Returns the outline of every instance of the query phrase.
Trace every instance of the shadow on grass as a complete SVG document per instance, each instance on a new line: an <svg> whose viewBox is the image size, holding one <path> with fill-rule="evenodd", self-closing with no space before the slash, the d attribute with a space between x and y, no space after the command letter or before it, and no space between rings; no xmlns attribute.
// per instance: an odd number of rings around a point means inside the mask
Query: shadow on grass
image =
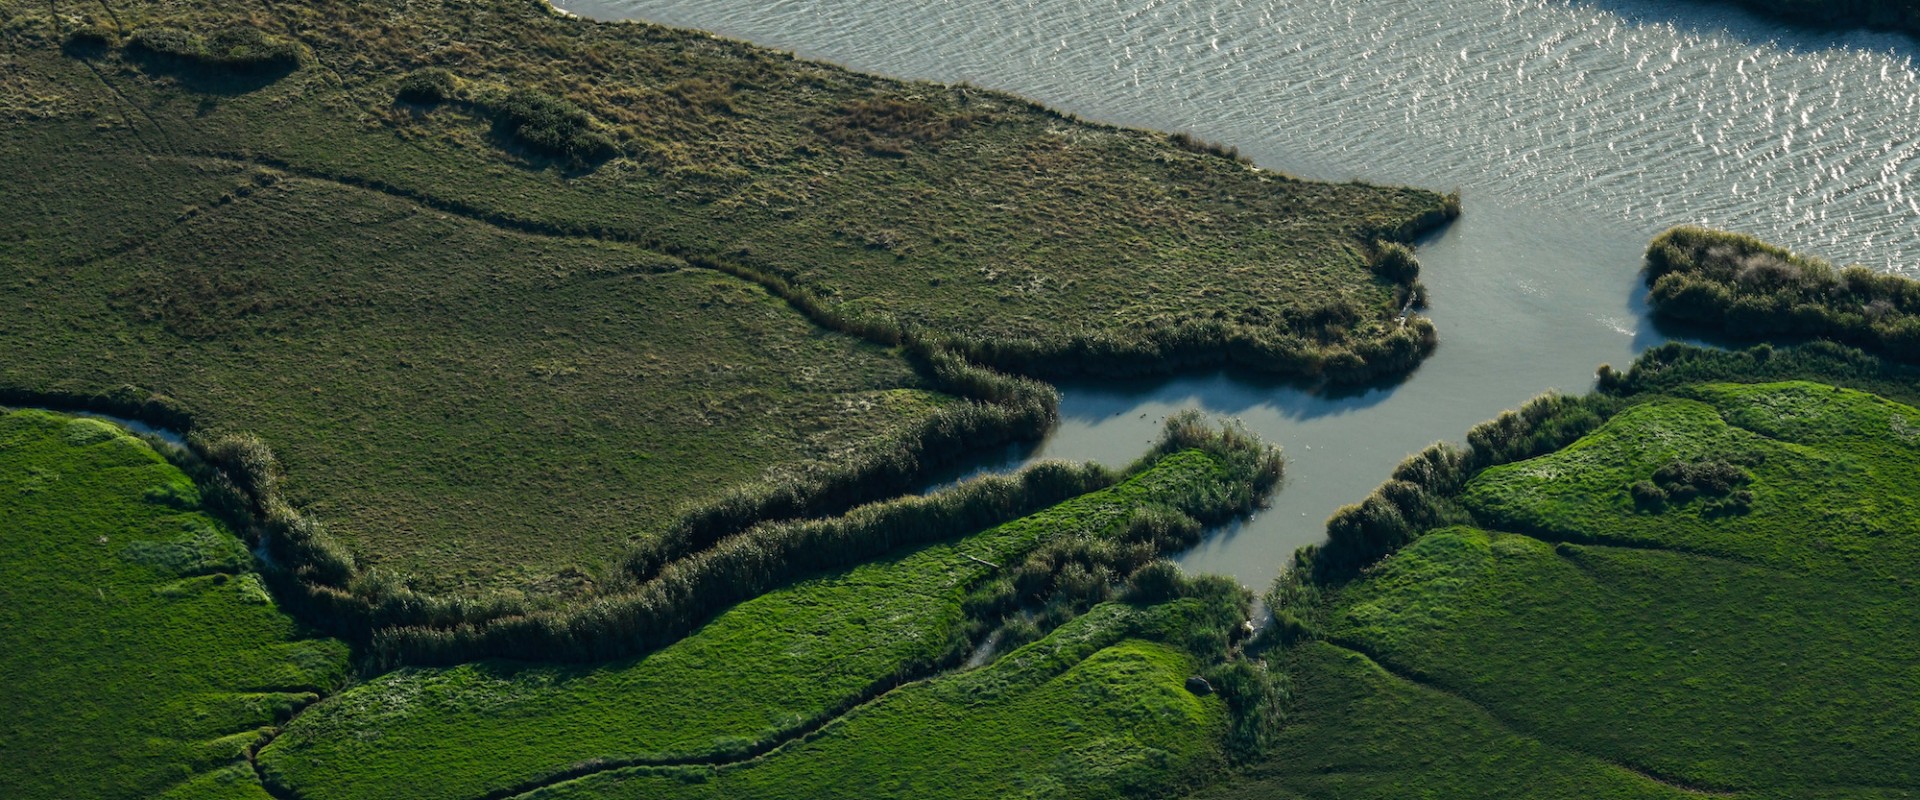
<svg viewBox="0 0 1920 800"><path fill-rule="evenodd" d="M299 63L292 61L275 61L258 65L242 66L223 66L202 64L170 55L140 50L130 50L125 53L126 60L150 76L171 78L184 88L199 94L232 97L259 91L289 76L299 68Z"/></svg>

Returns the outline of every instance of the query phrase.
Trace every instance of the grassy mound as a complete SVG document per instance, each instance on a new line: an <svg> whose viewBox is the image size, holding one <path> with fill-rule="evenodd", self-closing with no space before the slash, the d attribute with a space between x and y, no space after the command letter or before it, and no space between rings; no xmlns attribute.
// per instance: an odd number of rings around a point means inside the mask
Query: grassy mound
<svg viewBox="0 0 1920 800"><path fill-rule="evenodd" d="M583 772L583 767L741 759L815 726L909 677L957 662L993 621L974 593L976 587L1048 543L1093 539L1125 540L1141 512L1216 514L1242 508L1256 496L1218 490L1249 483L1232 454L1183 449L1160 458L1124 482L1068 500L1038 513L960 539L893 552L871 562L810 577L734 605L682 640L641 658L584 667L539 666L513 662L484 662L445 669L407 669L355 686L304 715L259 758L268 779L308 799L408 796L462 798L493 794ZM1120 567L1104 581L1126 580L1129 571Z"/></svg>
<svg viewBox="0 0 1920 800"><path fill-rule="evenodd" d="M139 27L129 38L126 47L130 53L143 58L179 66L244 73L289 70L298 65L299 49L290 43L270 37L258 29L243 24L223 28L204 36L190 31L164 26Z"/></svg>
<svg viewBox="0 0 1920 800"><path fill-rule="evenodd" d="M30 411L0 413L0 575L0 678L8 687L0 703L1 795L12 797L148 798L172 791L179 796L264 796L246 759L291 715L345 680L346 648L335 641L305 638L265 593L245 545L200 509L201 498L193 483L146 445L107 423Z"/></svg>
<svg viewBox="0 0 1920 800"><path fill-rule="evenodd" d="M1920 518L1912 511L1920 470L1920 408L1821 382L1731 383L1696 379L1779 356L1781 369L1848 378L1848 356L1829 346L1810 354L1782 351L1683 355L1672 347L1604 383L1610 393L1560 405L1513 429L1545 430L1573 415L1605 417L1590 433L1560 436L1544 456L1496 459L1426 505L1449 510L1411 528L1402 547L1347 582L1289 578L1274 593L1295 642L1287 654L1302 701L1291 729L1263 764L1210 796L1393 797L1417 786L1485 797L1604 796L1897 797L1920 793L1920 775L1910 759L1920 735L1902 711L1920 701L1920 623L1909 613L1920 556ZM1648 484L1669 493L1663 503L1644 502ZM1439 752L1421 741L1461 741Z"/></svg>
<svg viewBox="0 0 1920 800"><path fill-rule="evenodd" d="M1234 624L1240 610L1230 590L1153 606L1104 604L1039 641L1005 656L987 667L903 687L848 715L816 736L756 760L722 768L634 769L603 773L526 795L540 800L652 798L799 798L837 797L981 799L1015 797L1085 798L1152 797L1199 778L1225 762L1217 744L1227 725L1226 707L1217 696L1196 696L1184 687L1185 679L1205 664L1207 645L1189 643L1193 634Z"/></svg>

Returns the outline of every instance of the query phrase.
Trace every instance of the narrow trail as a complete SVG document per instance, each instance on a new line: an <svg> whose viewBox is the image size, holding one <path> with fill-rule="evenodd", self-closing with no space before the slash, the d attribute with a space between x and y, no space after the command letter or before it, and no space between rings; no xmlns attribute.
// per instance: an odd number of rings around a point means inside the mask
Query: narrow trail
<svg viewBox="0 0 1920 800"><path fill-rule="evenodd" d="M1746 797L1743 791L1701 785L1673 776L1659 774L1605 757L1581 748L1553 740L1527 729L1489 706L1416 672L1400 668L1380 658L1364 645L1352 640L1329 638L1321 641L1330 646L1358 655L1383 673L1395 679L1454 699L1471 707L1509 733L1539 742L1544 745L1591 759L1606 766L1648 781L1691 794L1707 797Z"/></svg>

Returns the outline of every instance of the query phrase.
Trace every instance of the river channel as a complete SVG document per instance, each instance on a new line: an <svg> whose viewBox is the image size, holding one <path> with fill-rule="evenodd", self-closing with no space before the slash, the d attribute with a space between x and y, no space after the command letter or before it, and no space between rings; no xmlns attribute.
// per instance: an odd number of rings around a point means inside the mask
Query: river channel
<svg viewBox="0 0 1920 800"><path fill-rule="evenodd" d="M1622 365L1663 338L1647 321L1637 272L1647 239L1672 224L1695 222L1739 230L1840 261L1908 272L1920 236L1920 85L1914 40L1884 33L1805 33L1714 4L1633 0L1115 0L561 0L567 11L599 19L631 18L698 28L870 72L1009 90L1090 119L1190 133L1236 146L1263 167L1310 178L1408 184L1462 192L1465 215L1419 248L1442 346L1412 377L1393 387L1337 397L1220 373L1147 382L1062 385L1062 424L1047 440L981 468L1008 469L1035 458L1095 459L1117 466L1140 455L1171 411L1196 407L1234 417L1287 451L1288 479L1267 510L1215 533L1181 559L1187 569L1228 574L1264 588L1296 547L1322 539L1327 515L1369 493L1402 457L1437 439L1461 439L1468 427L1545 390L1585 392L1599 363Z"/></svg>

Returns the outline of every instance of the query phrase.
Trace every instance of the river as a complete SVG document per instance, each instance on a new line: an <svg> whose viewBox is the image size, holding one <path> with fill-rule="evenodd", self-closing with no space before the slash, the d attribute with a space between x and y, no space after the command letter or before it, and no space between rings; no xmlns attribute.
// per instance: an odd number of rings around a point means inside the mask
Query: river
<svg viewBox="0 0 1920 800"><path fill-rule="evenodd" d="M1548 389L1585 392L1599 363L1621 365L1663 339L1647 320L1637 273L1646 240L1669 225L1691 221L1739 230L1840 261L1905 272L1920 244L1920 83L1913 40L1895 34L1798 32L1719 5L1615 0L933 0L910 4L864 0L560 0L560 8L596 19L632 18L698 28L870 72L1006 89L1093 120L1192 133L1237 147L1264 167L1311 178L1409 184L1462 192L1466 214L1419 248L1442 346L1411 378L1395 386L1347 396L1319 395L1230 374L1193 375L1152 382L1063 384L1062 424L1045 442L982 466L999 471L1043 456L1123 464L1141 453L1168 412L1193 407L1232 416L1287 451L1288 479L1269 509L1217 532L1180 559L1187 569L1228 574L1263 588L1298 546L1320 540L1329 513L1366 495L1403 456L1437 439L1460 439L1467 428Z"/></svg>

